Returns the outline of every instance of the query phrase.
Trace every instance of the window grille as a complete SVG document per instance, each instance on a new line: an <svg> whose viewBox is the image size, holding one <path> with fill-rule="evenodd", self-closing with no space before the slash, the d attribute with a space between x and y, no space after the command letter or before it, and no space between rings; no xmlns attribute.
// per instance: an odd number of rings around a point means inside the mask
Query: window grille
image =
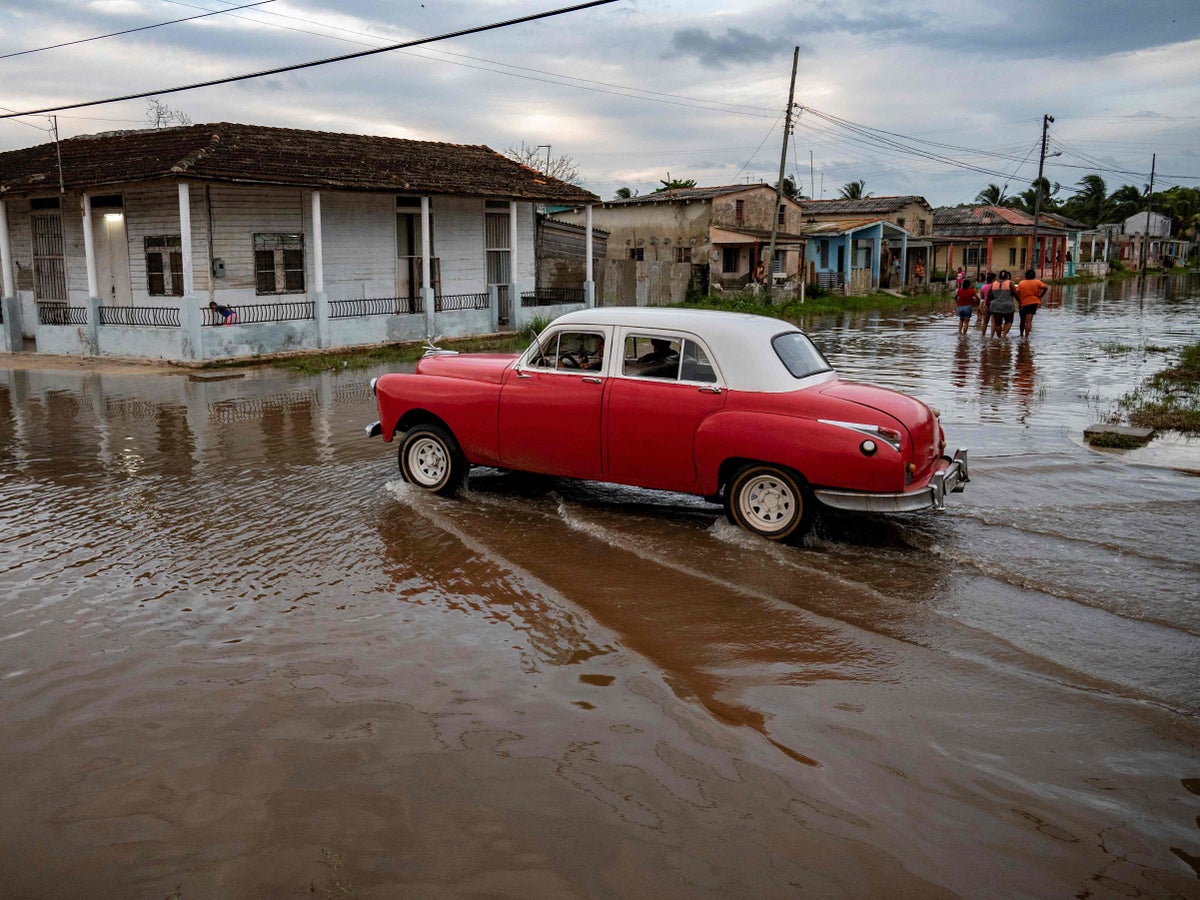
<svg viewBox="0 0 1200 900"><path fill-rule="evenodd" d="M256 287L257 295L305 292L305 266L303 234L295 233L268 233L253 235Z"/></svg>

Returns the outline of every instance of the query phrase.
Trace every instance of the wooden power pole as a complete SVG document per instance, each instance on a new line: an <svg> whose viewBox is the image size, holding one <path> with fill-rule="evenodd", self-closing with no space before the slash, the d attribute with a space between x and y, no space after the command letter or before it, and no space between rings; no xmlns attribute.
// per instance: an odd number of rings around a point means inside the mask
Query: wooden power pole
<svg viewBox="0 0 1200 900"><path fill-rule="evenodd" d="M1147 246L1149 242L1153 190L1156 166L1156 154L1152 154L1152 166L1147 194L1146 207L1146 226L1143 232L1139 258L1139 265L1142 277L1144 277L1147 258Z"/></svg>
<svg viewBox="0 0 1200 900"><path fill-rule="evenodd" d="M795 82L798 64L799 46L794 49L788 100L786 111L776 191L776 202L774 212L767 260L764 267L766 278L765 290L767 303L771 303L773 288L773 270L779 220L779 211L782 204L784 178L788 140L791 132Z"/></svg>

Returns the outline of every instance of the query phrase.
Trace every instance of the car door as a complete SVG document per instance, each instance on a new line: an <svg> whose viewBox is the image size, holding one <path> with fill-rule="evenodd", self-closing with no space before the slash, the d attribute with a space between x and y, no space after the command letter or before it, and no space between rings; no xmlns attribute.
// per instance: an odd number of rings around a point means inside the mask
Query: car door
<svg viewBox="0 0 1200 900"><path fill-rule="evenodd" d="M581 328L554 332L506 374L499 401L499 451L502 465L512 469L590 479L602 478L601 410L606 381L605 328Z"/></svg>
<svg viewBox="0 0 1200 900"><path fill-rule="evenodd" d="M720 376L706 348L692 336L631 330L623 336L621 357L613 360L605 407L607 463L606 478L613 481L669 490L691 490L699 480L694 455L695 434L703 420L724 406L725 396Z"/></svg>

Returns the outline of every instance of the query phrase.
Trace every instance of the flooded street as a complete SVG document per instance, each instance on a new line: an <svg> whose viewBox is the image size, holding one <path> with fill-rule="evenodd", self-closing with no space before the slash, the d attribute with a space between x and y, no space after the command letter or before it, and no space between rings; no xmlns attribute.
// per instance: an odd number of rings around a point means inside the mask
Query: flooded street
<svg viewBox="0 0 1200 900"><path fill-rule="evenodd" d="M362 426L376 417L366 372L304 377L266 369L219 381L171 374L0 369L0 866L5 896L32 897L601 897L1200 897L1200 477L1200 448L1181 442L1164 451L1096 452L1082 444L1082 429L1200 333L1200 279L1053 288L1028 341L960 337L950 312L900 312L808 323L810 333L843 376L900 388L939 407L950 444L971 448L971 483L943 514L902 518L824 516L803 548L776 547L727 525L718 508L686 496L477 469L464 496L450 501L410 490L398 477L395 446L364 438Z"/></svg>

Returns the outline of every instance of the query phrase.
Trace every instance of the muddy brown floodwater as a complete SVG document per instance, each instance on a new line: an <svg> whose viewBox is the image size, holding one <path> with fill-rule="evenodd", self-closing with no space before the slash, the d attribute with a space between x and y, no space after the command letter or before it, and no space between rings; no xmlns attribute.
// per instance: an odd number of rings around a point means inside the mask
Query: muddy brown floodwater
<svg viewBox="0 0 1200 900"><path fill-rule="evenodd" d="M715 507L685 496L477 470L464 497L444 501L400 483L393 449L361 432L374 415L366 372L303 378L266 370L211 383L159 372L0 370L0 893L14 897L920 897L1200 897L1200 479L1197 447L1175 441L1171 462L1086 449L1080 432L1123 392L1198 336L1198 283L1179 280L1091 286L1052 296L1030 342L959 339L949 313L896 314L811 322L811 332L844 375L899 387L939 405L951 442L972 448L972 483L944 514L903 518L824 517L804 548L774 547L727 526Z"/></svg>

